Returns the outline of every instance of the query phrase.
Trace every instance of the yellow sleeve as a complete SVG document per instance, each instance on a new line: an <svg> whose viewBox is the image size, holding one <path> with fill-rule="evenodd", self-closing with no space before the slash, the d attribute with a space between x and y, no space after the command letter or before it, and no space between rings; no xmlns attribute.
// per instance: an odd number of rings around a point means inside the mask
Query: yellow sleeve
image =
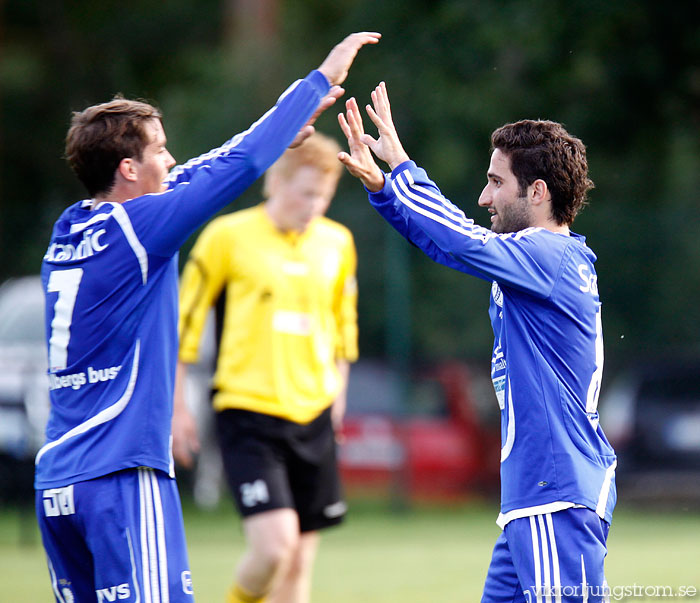
<svg viewBox="0 0 700 603"><path fill-rule="evenodd" d="M194 363L198 362L200 341L209 310L220 294L226 283L230 243L220 218L211 222L201 234L191 252L181 276L179 297L180 311L178 328L180 337L179 360L186 363Z"/></svg>
<svg viewBox="0 0 700 603"><path fill-rule="evenodd" d="M357 305L358 293L356 276L357 256L353 238L348 230L348 237L342 253L342 265L340 273L339 296L335 311L337 324L338 339L336 345L336 358L344 359L350 362L355 362L359 356L358 346Z"/></svg>

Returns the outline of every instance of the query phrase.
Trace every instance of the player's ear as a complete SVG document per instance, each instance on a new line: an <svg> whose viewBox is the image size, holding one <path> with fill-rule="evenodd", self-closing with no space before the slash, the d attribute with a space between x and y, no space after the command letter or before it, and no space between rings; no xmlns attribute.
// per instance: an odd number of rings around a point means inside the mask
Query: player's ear
<svg viewBox="0 0 700 603"><path fill-rule="evenodd" d="M528 187L531 201L535 206L551 199L551 195L548 189L548 187L545 181L541 179L537 179Z"/></svg>
<svg viewBox="0 0 700 603"><path fill-rule="evenodd" d="M134 182L137 178L137 168L136 164L132 158L123 158L118 165L117 172L125 179Z"/></svg>

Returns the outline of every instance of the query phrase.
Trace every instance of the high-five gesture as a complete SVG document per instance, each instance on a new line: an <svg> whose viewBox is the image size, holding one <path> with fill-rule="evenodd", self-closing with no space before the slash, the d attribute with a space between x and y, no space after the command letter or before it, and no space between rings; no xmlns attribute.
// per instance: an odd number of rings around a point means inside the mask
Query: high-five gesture
<svg viewBox="0 0 700 603"><path fill-rule="evenodd" d="M381 34L376 32L360 32L349 35L341 42L335 46L323 62L318 69L327 78L331 85L341 85L346 78L351 65L360 48L366 44L376 44L381 37Z"/></svg>
<svg viewBox="0 0 700 603"><path fill-rule="evenodd" d="M360 179L365 187L372 192L380 190L384 184L384 175L374 160L370 151L389 165L391 169L409 159L400 142L393 121L385 83L381 82L371 94L373 106L366 105L367 114L378 129L379 138L375 140L372 136L365 133L361 115L355 99L351 98L346 103L346 115L339 114L338 118L342 130L348 140L350 154L341 151L338 157L352 175Z"/></svg>
<svg viewBox="0 0 700 603"><path fill-rule="evenodd" d="M313 125L317 118L337 100L346 91L339 85L346 79L350 67L360 48L366 44L376 44L382 35L375 32L361 32L349 35L341 42L334 47L318 69L329 81L331 88L307 123L301 129L292 142L290 148L298 147L310 136L314 133Z"/></svg>

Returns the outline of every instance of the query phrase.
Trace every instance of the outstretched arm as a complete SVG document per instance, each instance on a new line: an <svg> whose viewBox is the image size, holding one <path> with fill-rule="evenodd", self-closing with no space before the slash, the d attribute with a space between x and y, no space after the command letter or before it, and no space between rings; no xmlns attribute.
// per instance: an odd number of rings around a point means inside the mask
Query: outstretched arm
<svg viewBox="0 0 700 603"><path fill-rule="evenodd" d="M379 136L377 140L365 133L361 115L354 97L346 101L346 115L339 114L338 118L342 130L348 140L350 154L341 151L338 157L352 175L360 179L365 187L372 192L378 192L384 185L384 175L372 156L372 153L388 164L392 170L397 166L409 159L400 142L393 120L385 83L381 82L371 94L373 105L366 105L368 115L377 128Z"/></svg>
<svg viewBox="0 0 700 603"><path fill-rule="evenodd" d="M328 80L332 87L329 92L322 100L319 106L309 120L301 129L290 145L290 148L297 147L315 131L313 125L319 115L331 106L345 91L340 86L346 78L351 65L360 48L366 44L376 44L382 36L376 32L358 32L350 35L334 47L318 69Z"/></svg>
<svg viewBox="0 0 700 603"><path fill-rule="evenodd" d="M382 35L375 32L360 32L351 34L334 47L316 70L324 76L310 74L305 80L313 79L326 88L322 97L313 104L315 108L311 114L307 114L306 120L291 141L287 143L290 148L298 146L315 131L313 125L318 117L336 101L346 91L339 85L344 82L351 66L360 49L367 44L377 44ZM182 182L188 182L202 165L207 164L218 156L224 155L240 142L245 135L249 133L271 113L268 112L246 132L237 135L219 147L174 168L167 177L166 181L171 189ZM277 105L283 103L285 98L296 88L301 80L288 88L278 101ZM288 126L295 116L286 115L282 122ZM273 141L278 136L265 133L265 140Z"/></svg>
<svg viewBox="0 0 700 603"><path fill-rule="evenodd" d="M410 161L399 140L393 121L385 84L381 82L372 93L372 106L367 105L366 111L380 134L376 140L364 132L361 115L354 99L346 101L346 115L339 115L340 126L348 139L350 154L341 152L338 157L352 175L360 179L370 192L369 199L373 207L402 235L438 263L484 279L519 288L540 296L549 296L562 255L551 252L551 245L543 256L536 238L526 236L541 229L529 229L516 234L498 234L477 225L445 197L423 170ZM372 154L389 164L392 172L387 183Z"/></svg>
<svg viewBox="0 0 700 603"><path fill-rule="evenodd" d="M299 144L308 133L308 129L299 134L300 130L320 113L317 108L330 105L343 89L329 91L329 85L343 82L351 65L361 46L378 42L380 35L373 33L351 34L333 49L318 69L313 71L305 78L296 82L285 91L275 105L245 131L235 136L220 147L191 160L171 171L167 179L169 190L157 196L144 197L141 203L130 202L127 207L133 218L139 211L147 215L136 220L140 225L136 233L149 253L163 257L171 256L195 229L245 190L271 165L280 157L287 147L295 141Z"/></svg>

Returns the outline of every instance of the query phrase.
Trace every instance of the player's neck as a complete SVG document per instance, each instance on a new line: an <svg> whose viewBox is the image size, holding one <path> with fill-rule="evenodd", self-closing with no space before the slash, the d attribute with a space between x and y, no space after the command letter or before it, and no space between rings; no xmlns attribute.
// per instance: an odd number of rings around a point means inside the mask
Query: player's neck
<svg viewBox="0 0 700 603"><path fill-rule="evenodd" d="M121 204L130 199L134 198L139 195L132 190L128 190L132 187L121 186L116 183L108 192L95 196L91 209L94 210L100 205L104 203L116 203Z"/></svg>
<svg viewBox="0 0 700 603"><path fill-rule="evenodd" d="M559 224L553 217L550 204L535 206L532 216L532 222L531 226L544 228L552 232L569 236L570 233L569 224Z"/></svg>
<svg viewBox="0 0 700 603"><path fill-rule="evenodd" d="M549 223L542 226L546 229L556 233L561 234L568 236L570 235L570 231L569 226L565 224L563 225L559 225L555 223L550 221Z"/></svg>
<svg viewBox="0 0 700 603"><path fill-rule="evenodd" d="M291 223L292 222L274 199L270 198L264 202L263 206L269 219L278 230L286 234L291 233L299 235L303 233L305 229L299 227Z"/></svg>

